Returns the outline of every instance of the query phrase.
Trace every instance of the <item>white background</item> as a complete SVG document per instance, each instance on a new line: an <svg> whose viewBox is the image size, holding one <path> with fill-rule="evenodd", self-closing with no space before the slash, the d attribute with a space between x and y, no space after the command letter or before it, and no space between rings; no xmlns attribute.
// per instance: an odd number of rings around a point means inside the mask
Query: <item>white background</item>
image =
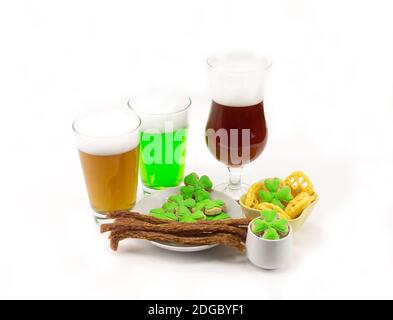
<svg viewBox="0 0 393 320"><path fill-rule="evenodd" d="M243 0L153 1L70 1L2 1L0 5L0 102L1 163L0 188L1 207L0 256L0 298L210 298L224 299L309 298L393 298L393 140L392 76L393 68L393 13L391 1L309 1L303 0L247 1ZM137 239L124 242L117 253L111 252L105 235L100 235L92 219L71 127L72 119L91 105L122 103L130 96L146 88L157 87L182 89L194 99L186 170L209 174L215 182L226 180L226 169L209 154L203 140L203 131L209 107L209 98L206 86L205 59L210 53L223 49L249 49L265 53L274 59L266 96L266 113L270 134L265 152L246 169L245 180L252 182L263 177L277 176L284 177L293 170L302 169L310 176L321 199L313 214L296 237L293 257L290 264L280 270L269 272L253 267L244 256L222 247L195 254L169 253Z"/></svg>

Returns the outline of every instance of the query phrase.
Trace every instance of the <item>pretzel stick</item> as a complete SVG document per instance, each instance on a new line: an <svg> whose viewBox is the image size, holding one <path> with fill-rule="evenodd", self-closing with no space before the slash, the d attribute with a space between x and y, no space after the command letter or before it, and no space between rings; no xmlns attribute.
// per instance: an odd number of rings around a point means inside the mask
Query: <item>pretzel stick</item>
<svg viewBox="0 0 393 320"><path fill-rule="evenodd" d="M136 231L126 231L111 238L110 245L113 250L116 251L118 247L119 242L127 238L132 238L149 240L154 241L161 241L173 243L192 245L204 245L221 244L229 246L240 251L244 251L244 245L239 238L233 235L227 234L223 234L219 233L214 235L195 237L182 237L174 235L167 234L163 234L158 232Z"/></svg>

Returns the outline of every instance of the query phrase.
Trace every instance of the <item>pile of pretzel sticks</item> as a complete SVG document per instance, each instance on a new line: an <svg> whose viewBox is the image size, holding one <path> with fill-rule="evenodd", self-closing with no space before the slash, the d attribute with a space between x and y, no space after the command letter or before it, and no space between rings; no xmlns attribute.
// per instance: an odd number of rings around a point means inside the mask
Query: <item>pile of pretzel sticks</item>
<svg viewBox="0 0 393 320"><path fill-rule="evenodd" d="M245 250L245 243L248 225L251 220L247 218L231 219L212 221L202 221L191 223L176 222L169 220L164 220L136 212L122 211L108 213L107 218L114 219L112 223L102 224L100 227L102 233L109 232L110 246L116 252L120 241L130 238L143 239L153 241L159 241L176 244L189 245L206 245L219 244L226 245L242 252Z"/></svg>

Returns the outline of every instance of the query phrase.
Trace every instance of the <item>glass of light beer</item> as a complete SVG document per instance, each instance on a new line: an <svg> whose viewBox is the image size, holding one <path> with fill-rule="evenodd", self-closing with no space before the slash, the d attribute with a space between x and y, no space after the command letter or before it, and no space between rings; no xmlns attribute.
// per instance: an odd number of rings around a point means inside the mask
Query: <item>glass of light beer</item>
<svg viewBox="0 0 393 320"><path fill-rule="evenodd" d="M144 95L143 94L129 100L128 104L129 108L137 113L140 117L142 121L140 139L140 174L143 185L144 192L148 194L161 189L178 186L182 181L184 175L188 126L188 116L191 103L191 99L181 94L169 92L155 91Z"/></svg>
<svg viewBox="0 0 393 320"><path fill-rule="evenodd" d="M110 109L95 112L85 115L75 120L72 126L74 131L89 198L96 219L105 219L107 212L130 209L135 205L138 180L139 138L140 118L133 112L126 109Z"/></svg>
<svg viewBox="0 0 393 320"><path fill-rule="evenodd" d="M264 150L267 140L267 128L264 111L264 90L267 71L271 65L270 59L253 53L245 52L228 52L228 53L213 55L207 59L210 92L212 97L210 112L206 126L205 136L208 149L217 159L228 167L229 173L229 182L216 186L215 189L225 192L237 201L247 190L248 185L242 183L241 179L242 167L255 160Z"/></svg>

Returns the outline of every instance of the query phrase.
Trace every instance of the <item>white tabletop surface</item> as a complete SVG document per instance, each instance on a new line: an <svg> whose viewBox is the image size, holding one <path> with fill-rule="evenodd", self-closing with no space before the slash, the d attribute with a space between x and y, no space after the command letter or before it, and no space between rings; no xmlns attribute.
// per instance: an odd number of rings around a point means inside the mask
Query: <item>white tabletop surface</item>
<svg viewBox="0 0 393 320"><path fill-rule="evenodd" d="M0 189L2 212L0 239L0 298L65 298L154 299L205 298L209 299L326 298L393 298L393 158L392 59L393 53L391 7L388 1L68 1L37 1L10 1L0 5L0 28L2 36L0 55L1 164ZM111 251L106 236L100 234L92 218L71 126L73 118L92 106L122 103L130 96L150 87L181 88L193 98L193 104L186 170L210 175L216 183L226 180L226 169L209 154L204 143L204 126L209 109L204 60L209 53L228 48L244 48L266 52L274 61L265 99L269 136L267 147L261 156L245 169L244 180L248 182L271 176L284 177L293 170L301 169L310 176L321 199L312 215L295 238L294 253L290 263L281 270L265 271L252 266L245 257L225 247L218 247L205 252L187 254L163 251L142 240L125 240L116 253Z"/></svg>

